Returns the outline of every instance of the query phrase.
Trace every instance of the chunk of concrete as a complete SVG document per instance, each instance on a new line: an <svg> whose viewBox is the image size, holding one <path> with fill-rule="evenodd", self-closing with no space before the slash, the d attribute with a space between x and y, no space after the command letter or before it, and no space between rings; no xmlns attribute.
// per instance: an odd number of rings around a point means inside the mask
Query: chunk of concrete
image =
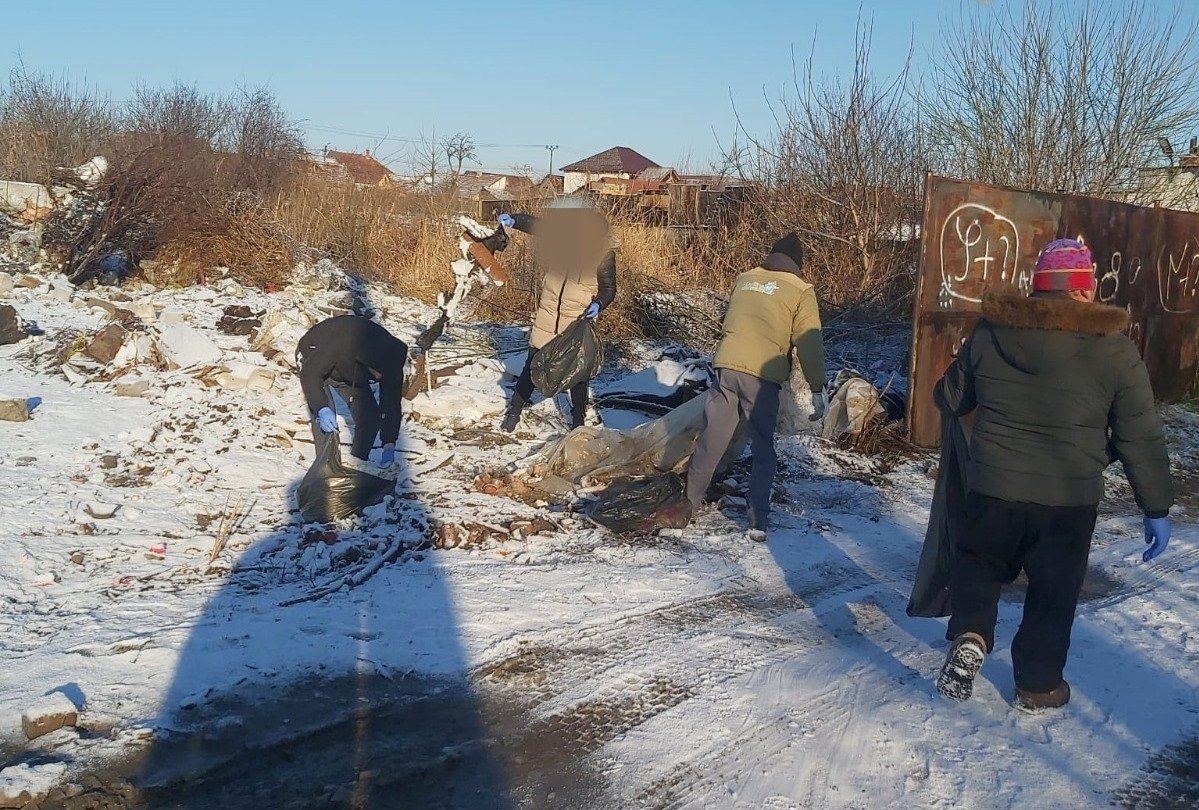
<svg viewBox="0 0 1199 810"><path fill-rule="evenodd" d="M111 364L117 357L127 338L127 331L119 323L110 323L97 333L83 350L84 355L104 365Z"/></svg>
<svg viewBox="0 0 1199 810"><path fill-rule="evenodd" d="M21 320L15 309L9 305L1 305L0 310L0 345L8 345L26 339L30 334L28 328Z"/></svg>
<svg viewBox="0 0 1199 810"><path fill-rule="evenodd" d="M73 296L73 291L69 286L62 282L53 282L46 294L49 299L63 303L69 303Z"/></svg>
<svg viewBox="0 0 1199 810"><path fill-rule="evenodd" d="M7 297L11 295L15 288L15 283L12 275L7 273L0 273L0 297Z"/></svg>
<svg viewBox="0 0 1199 810"><path fill-rule="evenodd" d="M196 329L182 324L171 324L162 328L159 332L157 343L160 354L171 368L181 369L220 363L222 355L221 349L203 333Z"/></svg>
<svg viewBox="0 0 1199 810"><path fill-rule="evenodd" d="M30 411L28 399L0 399L0 421L19 422L24 422L30 420Z"/></svg>
<svg viewBox="0 0 1199 810"><path fill-rule="evenodd" d="M36 803L47 797L51 790L65 778L68 766L62 762L47 762L38 764L23 763L0 769L0 808L18 808L37 807Z"/></svg>
<svg viewBox="0 0 1199 810"><path fill-rule="evenodd" d="M126 397L143 397L151 389L151 383L149 379L138 377L127 376L118 379L114 381L114 390L117 396Z"/></svg>
<svg viewBox="0 0 1199 810"><path fill-rule="evenodd" d="M37 704L26 709L22 714L22 726L27 739L33 740L64 727L74 727L78 721L78 709L70 699L60 692L53 692Z"/></svg>

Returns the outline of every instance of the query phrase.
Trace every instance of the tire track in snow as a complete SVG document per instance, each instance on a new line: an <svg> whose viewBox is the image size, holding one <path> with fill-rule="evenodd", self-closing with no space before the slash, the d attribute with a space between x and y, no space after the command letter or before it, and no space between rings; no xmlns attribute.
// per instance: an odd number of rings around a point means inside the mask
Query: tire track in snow
<svg viewBox="0 0 1199 810"><path fill-rule="evenodd" d="M861 659L838 677L840 682L804 699L801 704L771 712L743 732L727 739L717 748L658 777L635 795L636 806L664 810L677 810L690 807L730 806L739 786L785 750L799 743L814 748L816 756L803 758L811 766L803 779L807 787L802 800L790 806L823 806L836 783L856 772L859 763L866 755L867 737L848 734L855 713L864 705L912 697L902 679L870 677L870 671L878 668L880 659L893 658L902 666L923 645L908 636L898 642L887 639L883 632L895 626L883 607L870 596L864 602L846 605L852 617L852 629L861 636L846 636ZM774 662L783 663L809 650L787 649ZM932 665L939 654L931 652L919 665ZM846 642L826 636L828 644ZM824 609L829 613L841 605ZM921 678L925 673L912 671Z"/></svg>
<svg viewBox="0 0 1199 810"><path fill-rule="evenodd" d="M1170 576L1188 571L1199 563L1199 544L1173 554L1168 549L1153 565L1135 566L1132 576L1119 578L1121 585L1117 591L1086 603L1086 612L1096 612L1116 605L1130 598L1144 595L1158 588Z"/></svg>

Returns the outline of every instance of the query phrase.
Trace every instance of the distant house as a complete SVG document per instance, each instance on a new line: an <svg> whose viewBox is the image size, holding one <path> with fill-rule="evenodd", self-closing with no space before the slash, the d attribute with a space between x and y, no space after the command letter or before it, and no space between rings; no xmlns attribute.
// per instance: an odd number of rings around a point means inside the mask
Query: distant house
<svg viewBox="0 0 1199 810"><path fill-rule="evenodd" d="M483 192L498 200L511 199L526 199L533 196L534 183L532 179L526 176L478 171L466 171L455 178L455 189L458 196L469 199L473 198Z"/></svg>
<svg viewBox="0 0 1199 810"><path fill-rule="evenodd" d="M647 169L661 168L658 164L629 147L617 146L563 167L562 166L564 193L570 194L580 190L586 190L592 182L606 178L631 180Z"/></svg>
<svg viewBox="0 0 1199 810"><path fill-rule="evenodd" d="M323 156L313 160L313 172L333 182L351 183L359 187L390 188L395 185L396 178L392 171L372 156L369 150L362 154L330 150L326 150Z"/></svg>
<svg viewBox="0 0 1199 810"><path fill-rule="evenodd" d="M1139 171L1134 186L1124 194L1124 201L1135 204L1199 212L1199 138L1192 138L1189 152L1179 158L1177 166L1144 168Z"/></svg>
<svg viewBox="0 0 1199 810"><path fill-rule="evenodd" d="M548 174L537 183L535 189L538 197L553 197L558 195L564 193L564 179L562 175L554 174Z"/></svg>

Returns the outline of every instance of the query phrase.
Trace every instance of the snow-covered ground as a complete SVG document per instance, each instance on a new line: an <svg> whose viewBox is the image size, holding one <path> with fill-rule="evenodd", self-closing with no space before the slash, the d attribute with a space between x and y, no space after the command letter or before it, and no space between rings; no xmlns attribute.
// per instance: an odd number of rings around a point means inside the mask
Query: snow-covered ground
<svg viewBox="0 0 1199 810"><path fill-rule="evenodd" d="M561 425L550 402L533 409L517 441L493 433L513 356L485 356L481 326L455 329L465 370L409 405L397 495L325 536L306 534L289 498L313 454L302 399L285 351L272 359L214 328L225 306L323 316L345 305L342 292L291 288L268 295L229 285L180 291L134 291L114 305L145 315L135 332L155 336L165 320L196 328L221 349L217 362L171 371L134 359L150 390L142 397L119 396L96 368L70 383L46 351L68 330L94 334L110 317L84 301L111 291L65 295L18 286L8 301L46 334L0 350L0 397L40 398L30 422L0 422L0 763L0 797L73 784L42 807L83 791L108 791L114 806L141 806L142 799L112 786L123 780L191 793L221 806L413 806L419 794L425 806L490 807L512 805L580 807L1083 807L1193 800L1199 787L1193 746L1199 723L1199 550L1192 496L1177 517L1177 538L1159 562L1141 564L1140 518L1112 508L1102 514L1068 669L1075 696L1067 710L1034 718L1013 711L1009 642L1021 615L1016 592L1001 604L1000 649L987 662L972 702L944 704L931 685L944 654L944 622L907 618L904 611L931 498L926 459L884 465L803 436L785 439L781 525L766 545L746 542L735 519L713 510L681 539L616 539L551 503L529 503L479 491L475 475L524 458ZM78 725L27 743L20 715L57 691L81 708ZM687 371L674 362L611 370L600 387L660 393ZM1167 411L1175 461L1195 473L1199 416L1177 407ZM429 313L422 306L374 293L385 325L411 339Z"/></svg>

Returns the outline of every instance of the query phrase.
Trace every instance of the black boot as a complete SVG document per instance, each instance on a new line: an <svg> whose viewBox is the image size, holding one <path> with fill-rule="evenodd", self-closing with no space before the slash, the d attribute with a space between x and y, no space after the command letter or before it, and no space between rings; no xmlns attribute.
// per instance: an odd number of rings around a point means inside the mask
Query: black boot
<svg viewBox="0 0 1199 810"><path fill-rule="evenodd" d="M504 433L513 433L519 424L520 420L525 405L525 401L515 396L509 406L501 423L500 428Z"/></svg>

